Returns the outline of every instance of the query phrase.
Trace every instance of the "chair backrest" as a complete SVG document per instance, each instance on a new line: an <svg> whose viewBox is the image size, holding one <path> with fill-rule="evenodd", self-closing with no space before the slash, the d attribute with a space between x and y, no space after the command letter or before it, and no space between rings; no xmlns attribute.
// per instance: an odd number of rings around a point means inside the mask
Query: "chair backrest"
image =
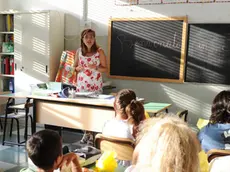
<svg viewBox="0 0 230 172"><path fill-rule="evenodd" d="M186 122L187 122L187 120L188 110L182 110L176 113L178 114L176 114L178 117L182 119Z"/></svg>
<svg viewBox="0 0 230 172"><path fill-rule="evenodd" d="M222 150L216 149L212 149L207 152L208 160L209 164L214 158L225 156L226 156L230 155L230 150Z"/></svg>
<svg viewBox="0 0 230 172"><path fill-rule="evenodd" d="M135 147L135 145L134 141L130 139L114 137L110 136L106 136L101 134L97 134L95 138L95 142L96 148L100 149L103 152L108 151L112 151L116 152L117 156L115 157L119 160L131 161L132 159L133 152Z"/></svg>

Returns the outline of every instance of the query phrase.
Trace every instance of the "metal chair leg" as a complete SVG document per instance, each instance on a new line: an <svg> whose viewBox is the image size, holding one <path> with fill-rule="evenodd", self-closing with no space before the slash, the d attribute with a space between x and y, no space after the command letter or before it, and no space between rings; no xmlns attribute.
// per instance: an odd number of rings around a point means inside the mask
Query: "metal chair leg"
<svg viewBox="0 0 230 172"><path fill-rule="evenodd" d="M33 122L33 120L31 115L28 115L28 119L27 120L29 120L30 117L30 122L31 122L31 135L32 135L32 122ZM26 134L26 130L24 131L24 137L26 139L28 138L28 129L27 129L27 134ZM27 122L27 126L26 127L28 128L29 123ZM26 136L27 135L27 136Z"/></svg>
<svg viewBox="0 0 230 172"><path fill-rule="evenodd" d="M3 126L0 118L0 126L2 130L3 128Z"/></svg>
<svg viewBox="0 0 230 172"><path fill-rule="evenodd" d="M7 124L7 111L4 113L6 113L5 116L4 125L3 134L2 145L6 144L5 143L6 130Z"/></svg>
<svg viewBox="0 0 230 172"><path fill-rule="evenodd" d="M17 119L15 119L17 123L17 136L18 144L20 144L20 135L19 124L19 120Z"/></svg>
<svg viewBox="0 0 230 172"><path fill-rule="evenodd" d="M11 119L11 123L10 132L10 138L12 135L13 123L13 119Z"/></svg>
<svg viewBox="0 0 230 172"><path fill-rule="evenodd" d="M28 112L26 112L25 126L24 134L24 138L27 142L28 134Z"/></svg>
<svg viewBox="0 0 230 172"><path fill-rule="evenodd" d="M31 115L29 115L31 122L31 136L33 134L32 129L32 127L33 119Z"/></svg>

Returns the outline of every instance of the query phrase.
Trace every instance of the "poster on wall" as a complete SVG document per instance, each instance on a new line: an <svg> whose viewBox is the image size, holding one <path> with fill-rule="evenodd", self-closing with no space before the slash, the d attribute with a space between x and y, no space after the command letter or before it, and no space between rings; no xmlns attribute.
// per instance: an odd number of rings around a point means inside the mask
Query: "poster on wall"
<svg viewBox="0 0 230 172"><path fill-rule="evenodd" d="M162 0L162 3L166 4L171 3L185 3L189 0Z"/></svg>
<svg viewBox="0 0 230 172"><path fill-rule="evenodd" d="M140 5L146 5L153 4L157 4L161 3L161 0L139 0L138 3Z"/></svg>
<svg viewBox="0 0 230 172"><path fill-rule="evenodd" d="M189 3L201 3L214 2L214 0L188 0Z"/></svg>
<svg viewBox="0 0 230 172"><path fill-rule="evenodd" d="M137 5L137 1L139 0L115 0L115 5L121 6L124 5Z"/></svg>

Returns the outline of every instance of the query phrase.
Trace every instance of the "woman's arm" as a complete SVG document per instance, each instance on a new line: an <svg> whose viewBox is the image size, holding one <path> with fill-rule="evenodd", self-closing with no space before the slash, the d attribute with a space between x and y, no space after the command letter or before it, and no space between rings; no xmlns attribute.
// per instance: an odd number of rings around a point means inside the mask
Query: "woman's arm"
<svg viewBox="0 0 230 172"><path fill-rule="evenodd" d="M75 58L74 65L73 65L76 71L78 72L84 69L83 68L83 67L79 65L79 60L78 51L77 49L75 56Z"/></svg>
<svg viewBox="0 0 230 172"><path fill-rule="evenodd" d="M78 65L79 60L78 57L78 49L75 54L74 67L77 67Z"/></svg>
<svg viewBox="0 0 230 172"><path fill-rule="evenodd" d="M106 57L103 50L101 48L99 51L100 64L97 70L100 72L103 72L101 73L107 72L107 68Z"/></svg>

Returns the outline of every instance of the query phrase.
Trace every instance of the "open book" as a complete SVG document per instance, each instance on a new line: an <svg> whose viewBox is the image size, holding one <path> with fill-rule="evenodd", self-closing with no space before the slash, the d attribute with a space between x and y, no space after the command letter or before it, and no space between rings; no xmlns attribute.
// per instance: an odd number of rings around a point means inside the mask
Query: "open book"
<svg viewBox="0 0 230 172"><path fill-rule="evenodd" d="M101 155L101 151L98 149L94 147L90 146L86 146L78 149L75 149L74 151L79 157L79 159L81 166L86 166L94 163L99 159Z"/></svg>

